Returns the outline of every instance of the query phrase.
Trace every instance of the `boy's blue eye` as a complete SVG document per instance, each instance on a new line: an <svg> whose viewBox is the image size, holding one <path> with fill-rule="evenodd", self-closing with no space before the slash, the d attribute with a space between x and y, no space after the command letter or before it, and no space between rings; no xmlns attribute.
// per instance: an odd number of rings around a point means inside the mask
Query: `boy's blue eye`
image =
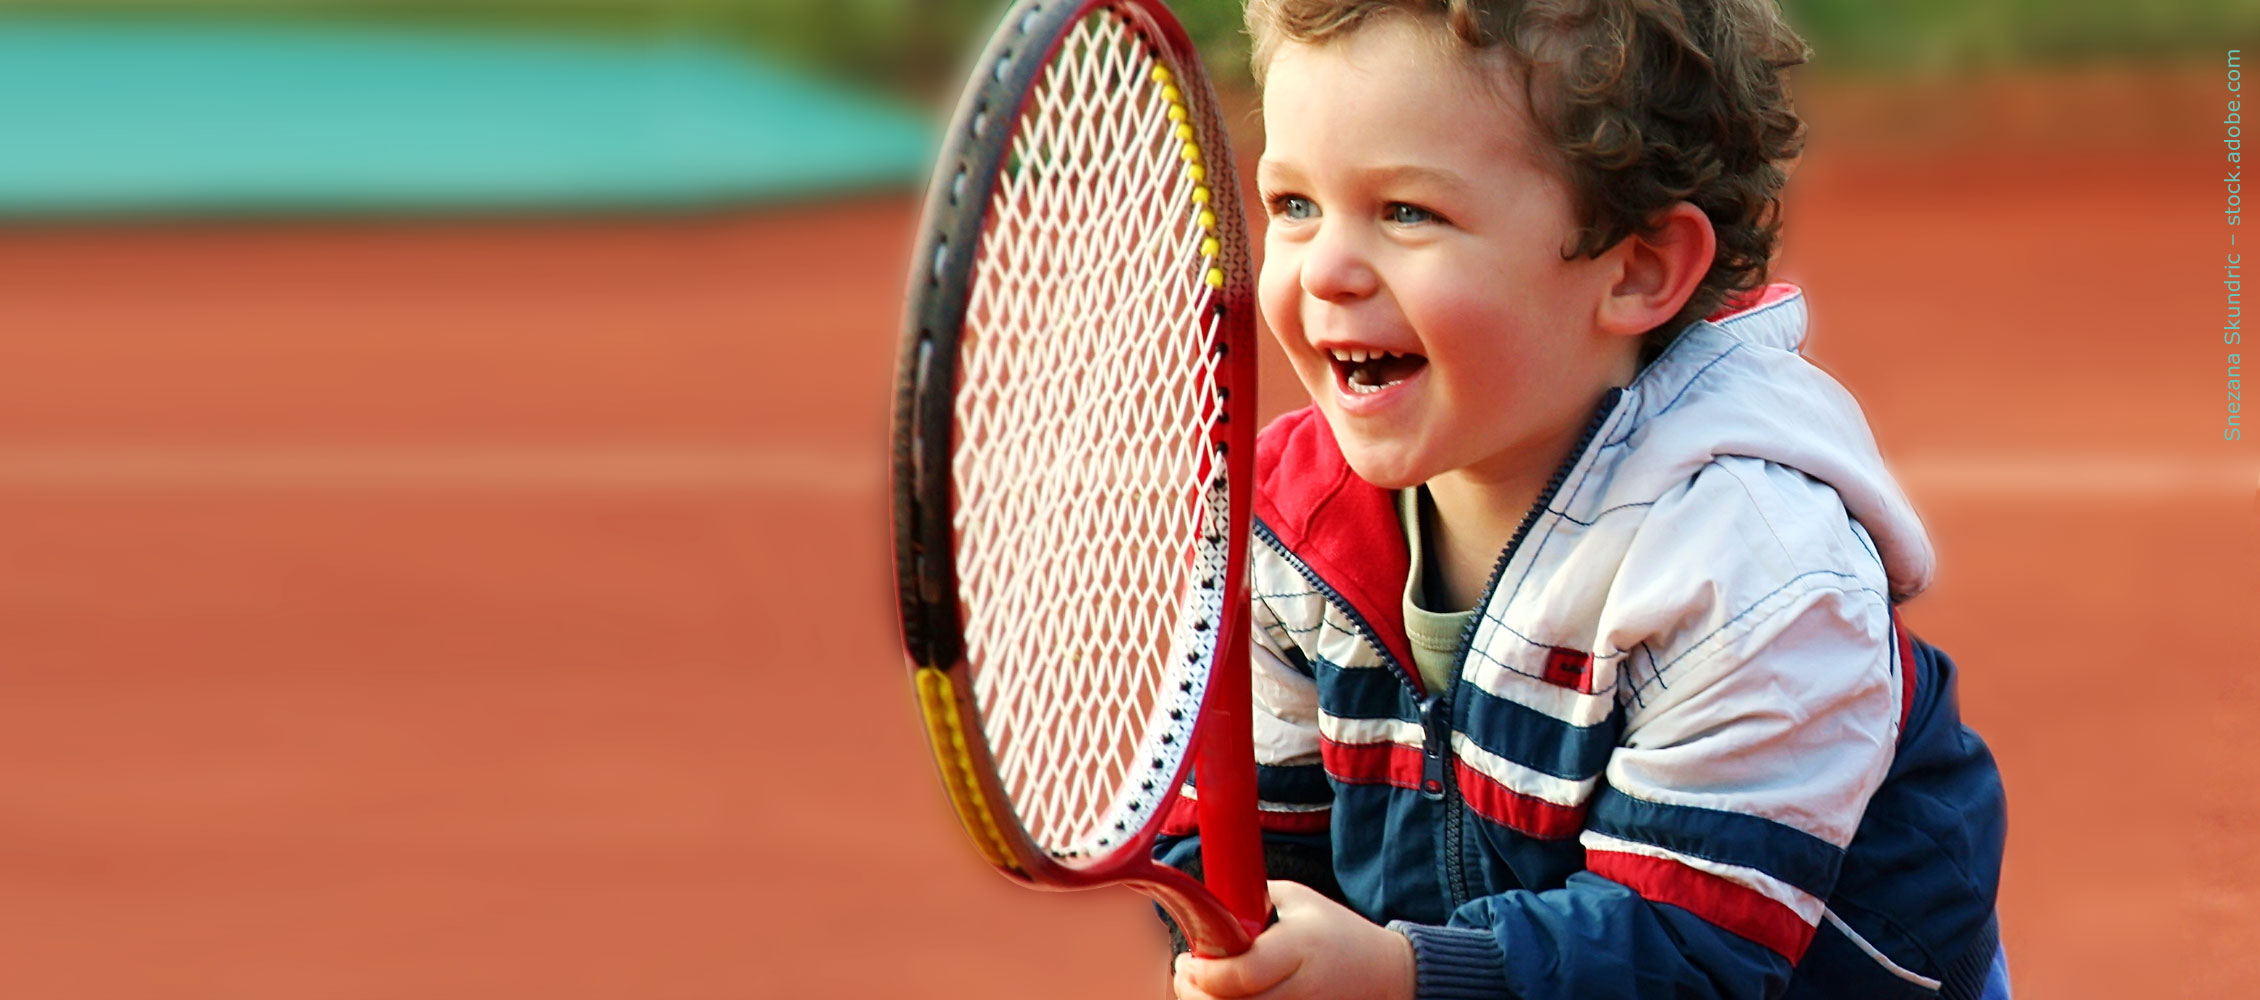
<svg viewBox="0 0 2260 1000"><path fill-rule="evenodd" d="M1437 221L1437 215L1420 207L1404 203L1393 203L1388 206L1387 217L1391 222L1401 225L1417 225Z"/></svg>
<svg viewBox="0 0 2260 1000"><path fill-rule="evenodd" d="M1315 217L1317 213L1315 204L1306 198L1294 195L1281 195L1272 199L1272 209L1273 213L1289 220L1305 220Z"/></svg>

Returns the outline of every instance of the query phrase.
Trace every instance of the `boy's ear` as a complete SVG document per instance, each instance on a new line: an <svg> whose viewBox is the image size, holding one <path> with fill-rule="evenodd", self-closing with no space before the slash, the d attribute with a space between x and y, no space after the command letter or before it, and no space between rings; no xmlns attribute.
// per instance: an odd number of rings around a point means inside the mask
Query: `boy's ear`
<svg viewBox="0 0 2260 1000"><path fill-rule="evenodd" d="M1633 233L1604 254L1618 263L1615 283L1599 306L1598 327L1605 333L1633 336L1641 335L1671 320L1693 294L1712 263L1716 250L1716 234L1706 214L1689 202L1680 201L1664 211L1650 234Z"/></svg>

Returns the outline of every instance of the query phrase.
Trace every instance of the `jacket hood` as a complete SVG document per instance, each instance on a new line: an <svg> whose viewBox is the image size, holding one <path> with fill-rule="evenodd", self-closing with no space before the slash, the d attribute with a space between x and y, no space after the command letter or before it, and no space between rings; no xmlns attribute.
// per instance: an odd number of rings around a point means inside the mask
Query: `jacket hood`
<svg viewBox="0 0 2260 1000"><path fill-rule="evenodd" d="M1752 457L1793 469L1832 488L1877 547L1894 602L1907 600L1928 587L1935 570L1935 554L1921 520L1885 465L1861 407L1842 385L1800 354L1808 328L1805 296L1795 285L1777 284L1689 329L1635 379L1618 405L1634 407L1625 442L1633 445L1618 475L1654 485L1686 480L1718 456Z"/></svg>

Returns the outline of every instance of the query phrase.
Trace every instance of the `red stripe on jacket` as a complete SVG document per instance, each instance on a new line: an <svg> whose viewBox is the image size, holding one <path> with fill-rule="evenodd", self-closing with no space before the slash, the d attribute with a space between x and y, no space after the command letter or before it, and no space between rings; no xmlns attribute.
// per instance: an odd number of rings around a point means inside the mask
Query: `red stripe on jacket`
<svg viewBox="0 0 2260 1000"><path fill-rule="evenodd" d="M1323 764L1327 772L1338 781L1349 784L1384 784L1407 789L1419 789L1422 778L1423 761L1420 749L1392 742L1349 745L1322 738L1320 747Z"/></svg>
<svg viewBox="0 0 2260 1000"><path fill-rule="evenodd" d="M1586 813L1584 806L1566 806L1513 790L1461 760L1455 762L1455 771L1462 796L1477 813L1490 820L1541 840L1557 840L1576 835L1582 828Z"/></svg>
<svg viewBox="0 0 2260 1000"><path fill-rule="evenodd" d="M1562 839L1580 832L1585 816L1585 808L1565 806L1515 791L1461 761L1455 760L1455 774L1462 796L1473 810L1487 819L1540 839ZM1327 771L1335 780L1348 784L1382 784L1419 791L1423 780L1423 751L1399 743L1345 744L1322 739L1320 752Z"/></svg>
<svg viewBox="0 0 2260 1000"><path fill-rule="evenodd" d="M1680 907L1717 926L1766 947L1794 963L1802 957L1816 930L1787 906L1748 887L1674 861L1626 852L1596 850L1587 852L1587 870L1629 887L1649 901Z"/></svg>

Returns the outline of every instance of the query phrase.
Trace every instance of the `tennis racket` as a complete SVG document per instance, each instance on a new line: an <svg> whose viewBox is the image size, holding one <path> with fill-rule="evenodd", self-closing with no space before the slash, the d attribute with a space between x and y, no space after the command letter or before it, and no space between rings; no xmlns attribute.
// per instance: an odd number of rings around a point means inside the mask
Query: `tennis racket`
<svg viewBox="0 0 2260 1000"><path fill-rule="evenodd" d="M893 531L903 639L925 725L951 802L983 858L1013 879L1044 889L1126 884L1157 899L1205 956L1243 952L1268 915L1254 793L1245 579L1254 430L1253 307L1246 232L1217 101L1184 30L1157 0L1020 0L988 45L961 100L928 195L898 363L892 446ZM1151 846L1166 816L1197 807L1206 883L1151 860ZM1178 801L1189 767L1197 784L1197 806Z"/></svg>

